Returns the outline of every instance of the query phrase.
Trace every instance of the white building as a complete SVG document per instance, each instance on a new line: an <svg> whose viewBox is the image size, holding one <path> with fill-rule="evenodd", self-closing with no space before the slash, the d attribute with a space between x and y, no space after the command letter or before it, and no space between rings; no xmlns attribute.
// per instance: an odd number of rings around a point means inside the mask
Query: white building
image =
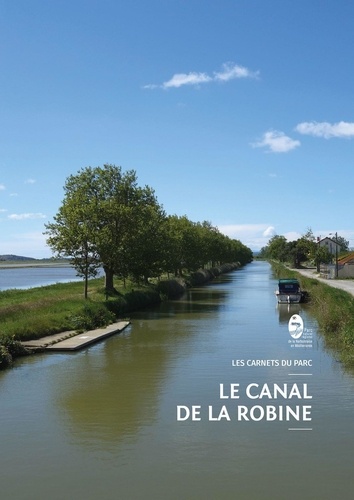
<svg viewBox="0 0 354 500"><path fill-rule="evenodd" d="M319 246L322 247L326 247L328 250L332 255L336 255L336 251L337 252L337 256L340 252L340 248L341 249L340 245L334 240L330 238L326 237L318 241Z"/></svg>

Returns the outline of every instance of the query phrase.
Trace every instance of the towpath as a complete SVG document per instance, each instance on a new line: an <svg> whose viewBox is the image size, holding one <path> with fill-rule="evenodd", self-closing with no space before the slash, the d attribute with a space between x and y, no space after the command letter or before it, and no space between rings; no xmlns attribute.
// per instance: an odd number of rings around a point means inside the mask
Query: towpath
<svg viewBox="0 0 354 500"><path fill-rule="evenodd" d="M308 268L306 269L295 269L293 270L309 278L313 278L329 286L343 290L350 294L354 297L354 279L341 280L331 279L327 279L321 278L315 268Z"/></svg>

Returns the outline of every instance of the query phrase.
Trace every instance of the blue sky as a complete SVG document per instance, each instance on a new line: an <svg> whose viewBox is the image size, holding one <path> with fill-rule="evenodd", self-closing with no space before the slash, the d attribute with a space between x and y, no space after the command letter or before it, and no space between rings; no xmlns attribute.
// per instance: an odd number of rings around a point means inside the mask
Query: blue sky
<svg viewBox="0 0 354 500"><path fill-rule="evenodd" d="M186 215L193 221L209 220L223 232L256 250L265 245L273 234L285 235L290 241L302 235L310 226L317 237L337 232L354 246L353 192L354 182L354 69L352 51L354 44L354 3L346 0L157 0L57 0L0 0L0 100L0 254L11 253L41 258L52 255L43 235L45 223L52 220L60 205L66 178L84 167L109 163L136 170L139 184L151 186L168 214Z"/></svg>

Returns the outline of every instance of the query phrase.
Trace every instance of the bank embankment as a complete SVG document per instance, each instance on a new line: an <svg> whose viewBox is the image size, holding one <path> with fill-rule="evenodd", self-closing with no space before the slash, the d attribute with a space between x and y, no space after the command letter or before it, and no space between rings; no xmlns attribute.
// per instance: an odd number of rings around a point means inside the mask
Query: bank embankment
<svg viewBox="0 0 354 500"><path fill-rule="evenodd" d="M307 272L303 273L302 270L290 270L286 266L272 262L272 267L274 272L277 277L295 277L300 280L301 288L307 292L308 296L308 300L312 311L318 323L320 332L323 336L326 347L332 351L337 359L345 365L354 369L354 296L350 293L334 286L333 282L321 280Z"/></svg>
<svg viewBox="0 0 354 500"><path fill-rule="evenodd" d="M181 277L176 277L171 279L161 280L157 285L157 290L161 294L169 299L177 298L189 288L204 285L220 275L237 269L241 266L239 263L228 263L208 269L201 269L188 275Z"/></svg>
<svg viewBox="0 0 354 500"><path fill-rule="evenodd" d="M228 264L209 270L202 270L187 276L169 280L162 280L157 284L152 284L145 286L138 286L132 283L115 281L115 292L107 296L104 289L102 278L90 280L88 301L83 298L83 282L62 283L23 290L13 289L0 292L0 314L1 318L0 333L0 369L11 365L12 359L18 356L27 354L20 341L36 339L66 331L82 332L106 326L128 315L132 312L157 305L161 300L175 298L183 294L188 287L204 284L220 274L239 268L239 264Z"/></svg>

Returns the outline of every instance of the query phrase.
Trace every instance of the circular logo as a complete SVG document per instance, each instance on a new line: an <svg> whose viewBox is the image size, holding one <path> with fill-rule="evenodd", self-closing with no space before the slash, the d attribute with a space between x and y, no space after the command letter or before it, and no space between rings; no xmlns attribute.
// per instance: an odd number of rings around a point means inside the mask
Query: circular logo
<svg viewBox="0 0 354 500"><path fill-rule="evenodd" d="M300 315L295 314L291 316L291 317L288 324L288 328L289 332L292 337L292 338L297 339L301 337L303 333L304 327L303 321Z"/></svg>

